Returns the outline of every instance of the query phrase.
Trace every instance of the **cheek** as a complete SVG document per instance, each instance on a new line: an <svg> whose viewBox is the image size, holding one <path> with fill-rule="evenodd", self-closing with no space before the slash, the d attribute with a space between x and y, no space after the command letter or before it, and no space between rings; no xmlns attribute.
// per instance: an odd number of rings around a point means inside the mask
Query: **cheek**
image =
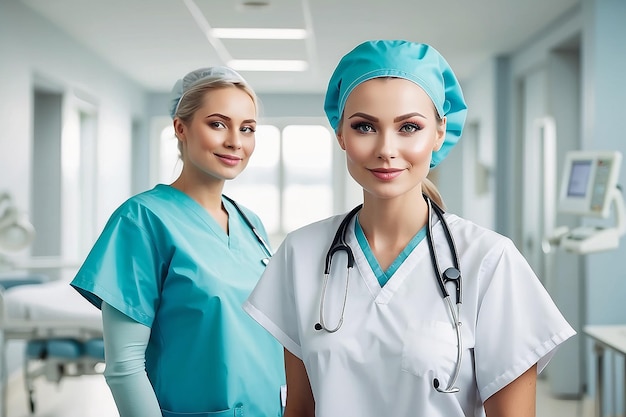
<svg viewBox="0 0 626 417"><path fill-rule="evenodd" d="M365 138L359 138L355 141L353 138L349 138L344 141L344 145L343 148L346 154L347 160L362 161L371 158L376 152L376 144L375 140L368 140Z"/></svg>
<svg viewBox="0 0 626 417"><path fill-rule="evenodd" d="M407 145L404 150L404 154L407 159L419 160L427 158L430 159L434 148L434 143L430 141L418 141Z"/></svg>
<svg viewBox="0 0 626 417"><path fill-rule="evenodd" d="M256 141L254 137L250 138L245 138L243 141L243 145L245 152L248 156L252 155L254 151L256 148Z"/></svg>

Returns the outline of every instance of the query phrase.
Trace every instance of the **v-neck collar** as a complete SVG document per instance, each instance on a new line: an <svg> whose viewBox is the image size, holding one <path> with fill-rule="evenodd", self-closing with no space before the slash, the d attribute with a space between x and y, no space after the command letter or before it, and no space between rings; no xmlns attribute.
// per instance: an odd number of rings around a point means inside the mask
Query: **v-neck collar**
<svg viewBox="0 0 626 417"><path fill-rule="evenodd" d="M355 222L355 235L360 247L364 254L369 264L381 287L385 285L416 247L426 236L426 226L422 227L410 241L386 270L383 270L375 256L359 222L358 213Z"/></svg>
<svg viewBox="0 0 626 417"><path fill-rule="evenodd" d="M413 275L417 265L427 257L429 256L428 243L421 239L398 267L383 287L381 286L370 264L364 251L358 241L355 229L356 218L351 221L347 231L346 241L352 250L355 260L355 264L374 301L378 304L387 304L404 282L405 280ZM432 233L437 234L436 227ZM437 220L433 226L437 225Z"/></svg>
<svg viewBox="0 0 626 417"><path fill-rule="evenodd" d="M233 234L235 221L233 220L233 216L236 215L236 209L225 198L221 197L222 203L228 214L228 227L229 233L226 233L212 215L201 205L187 194L170 185L160 184L156 186L175 197L176 201L184 205L184 207L190 211L190 215L194 215L200 219L208 228L214 236L221 240L226 246L232 249L236 245L235 232Z"/></svg>

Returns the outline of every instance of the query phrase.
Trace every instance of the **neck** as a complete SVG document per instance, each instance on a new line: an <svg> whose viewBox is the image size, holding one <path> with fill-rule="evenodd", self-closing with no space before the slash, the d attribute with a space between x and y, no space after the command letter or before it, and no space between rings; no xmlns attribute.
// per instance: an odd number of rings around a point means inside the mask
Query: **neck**
<svg viewBox="0 0 626 417"><path fill-rule="evenodd" d="M400 244L403 248L427 223L428 207L421 193L411 193L395 199L381 199L365 196L363 208L359 214L359 222L370 245L394 245Z"/></svg>
<svg viewBox="0 0 626 417"><path fill-rule="evenodd" d="M187 175L183 172L171 185L173 187L183 192L189 196L211 213L217 213L223 210L222 205L221 197L223 190L224 181L207 181L195 180L193 176Z"/></svg>

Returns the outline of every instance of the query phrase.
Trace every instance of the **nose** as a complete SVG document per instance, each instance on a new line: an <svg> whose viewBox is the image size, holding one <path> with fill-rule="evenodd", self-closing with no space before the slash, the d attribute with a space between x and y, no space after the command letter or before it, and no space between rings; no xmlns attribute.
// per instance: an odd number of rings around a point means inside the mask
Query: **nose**
<svg viewBox="0 0 626 417"><path fill-rule="evenodd" d="M240 149L242 146L241 134L242 133L237 130L231 130L227 135L225 143L225 146L230 149Z"/></svg>
<svg viewBox="0 0 626 417"><path fill-rule="evenodd" d="M382 130L379 134L377 140L377 150L378 158L385 160L394 159L397 155L397 148L395 142L395 138L393 132Z"/></svg>

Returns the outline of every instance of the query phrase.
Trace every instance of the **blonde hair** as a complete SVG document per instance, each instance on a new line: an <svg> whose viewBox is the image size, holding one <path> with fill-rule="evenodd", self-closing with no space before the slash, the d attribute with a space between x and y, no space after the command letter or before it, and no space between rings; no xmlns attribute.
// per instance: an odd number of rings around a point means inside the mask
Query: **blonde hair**
<svg viewBox="0 0 626 417"><path fill-rule="evenodd" d="M440 207L445 210L446 208L441 195L434 183L428 178L424 178L422 185L422 192L428 197L436 204Z"/></svg>

